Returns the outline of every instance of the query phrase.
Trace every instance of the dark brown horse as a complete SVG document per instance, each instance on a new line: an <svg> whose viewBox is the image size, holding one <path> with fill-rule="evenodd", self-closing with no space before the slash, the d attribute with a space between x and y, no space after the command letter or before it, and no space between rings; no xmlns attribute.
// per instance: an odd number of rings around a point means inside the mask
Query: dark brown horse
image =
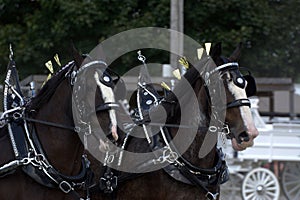
<svg viewBox="0 0 300 200"><path fill-rule="evenodd" d="M105 149L105 145L101 137L96 137L91 132L96 130L87 130L92 123L100 124L102 132L116 137L116 127L111 112L113 106L107 102L114 99L111 86L112 82L109 73L104 73L107 66L103 60L89 60L81 65L82 59L77 56L76 61L68 64L64 67L44 85L39 93L27 103L12 99L17 93L21 96L20 91L13 92L14 85L10 85L14 77L7 77L7 111L1 121L4 127L0 129L0 176L0 200L7 200L40 200L79 199L79 197L88 198L89 194L86 194L86 188L92 184L92 176L89 166L89 162L85 155L83 142L88 146L99 149ZM91 117L90 110L96 110L90 106L96 106L98 110L97 117ZM12 73L15 69L12 59L9 68L11 76L17 75ZM82 81L82 85L76 85L77 81ZM89 156L90 160L95 163L94 158ZM106 88L105 94L101 89ZM74 123L74 119L80 122ZM17 148L13 148L14 142ZM74 107L74 104L81 104ZM10 133L14 139L10 138Z"/></svg>
<svg viewBox="0 0 300 200"><path fill-rule="evenodd" d="M114 99L107 87L101 85L101 80L106 82L106 86L110 84L110 77L106 77L102 70L104 61L87 61L78 69L82 61L77 57L75 64L70 64L62 70L48 82L37 96L27 105L25 110L28 115L14 115L21 120L26 120L34 127L36 136L31 137L39 139L42 150L22 162L26 164L22 172L21 168L11 167L17 171L12 171L0 180L0 199L77 199L81 197L87 198L90 194L86 194L87 188L91 188L91 199L207 199L219 198L219 184L226 180L226 167L221 152L217 150L215 142L207 143L207 135L211 134L216 139L216 132L221 132L224 128L232 139L234 148L239 151L253 145L253 140L258 134L252 122L246 91L248 91L246 77L242 76L236 63L239 53L239 48L228 58L221 58L221 48L219 44L211 50L211 55L217 66L208 70L209 76L199 73L203 67L215 65L209 59L201 62L187 71L185 78L192 87L191 91L185 88L186 84L179 83L173 92L166 96L159 106L149 113L151 121L139 121L140 125L132 129L132 136L144 135L144 131L139 127L148 122L154 128L154 134L159 130L158 134L151 137L152 143L148 143L146 139L124 135L120 132L119 144L123 145L122 150L138 153L146 153L158 150L157 154L139 163L135 161L141 158L121 154L105 143L105 138L98 137L91 133L99 131L91 129L89 125L100 124L102 131L105 135L112 134L113 141L117 139L115 114L109 105ZM220 101L226 106L225 120L211 125L211 121L219 121L222 117L222 113L216 113L211 106L218 95L206 88L215 86L213 79L214 75L221 81L227 95ZM3 127L1 131L1 148L6 150L1 152L0 159L2 163L7 163L15 159L7 127ZM84 153L84 146L97 152L104 151L109 156L104 158L104 163L110 167L103 166L103 164L90 156L92 170L96 175L94 180L87 170L83 173L81 168L88 169L89 162L81 158ZM39 184L36 177L40 174L26 165L36 165L44 171L48 172L55 181L47 180ZM157 124L163 124L159 119L161 112L156 111L162 108L165 110L166 124L162 129L157 129ZM181 147L178 142L169 142L182 134L184 141L191 144L186 149ZM60 172L47 171L43 166L49 166L40 154L47 156L47 161ZM83 84L78 88L73 83L77 77ZM95 113L90 113L100 104L96 118L90 118ZM95 97L83 101L84 107L80 102L87 96ZM79 78L74 71L85 74ZM72 103L79 104L77 109L72 108ZM190 101L193 94L197 101ZM84 73L90 67L92 71ZM29 178L27 174L32 175L33 179ZM99 188L105 191L110 193L103 193ZM143 171L148 173L133 173ZM103 160L100 153L100 157L94 156ZM95 90L94 85L97 89L96 97ZM205 144L207 148L201 149ZM119 159L121 164L115 162ZM128 129L123 130L127 134ZM73 92L73 103L71 97ZM171 143L169 147L165 144Z"/></svg>
<svg viewBox="0 0 300 200"><path fill-rule="evenodd" d="M219 199L219 187L222 182L226 180L227 173L221 152L216 147L216 140L206 138L207 134L217 138L217 132L225 131L228 138L232 138L232 145L235 150L243 150L253 145L253 140L258 134L257 130L252 120L248 96L252 95L255 90L254 78L242 75L236 62L240 54L241 46L240 44L229 58L221 57L221 44L217 44L211 51L210 56L215 61L216 65L208 58L208 60L200 61L199 66L192 67L184 74L185 78L192 87L192 91L188 89L185 84L178 83L173 92L166 96L159 106L150 111L148 123L155 131L151 145L144 139L133 137L128 139L126 150L133 152L145 153L154 151L160 149L161 153L148 159L136 158L142 160L141 163L136 164L135 160L129 156L130 161L126 162L127 157L122 158L129 169L132 163L132 169L138 171L144 169L148 173L140 174L133 174L129 175L125 173L119 175L120 183L117 190L112 194L103 197L108 199L112 197L119 200L130 199L203 199ZM214 94L213 90L208 90L208 87L214 87L214 82L219 82L212 78L213 74L219 80L224 89L226 96L218 96L219 91ZM215 121L222 120L222 114L214 112L211 106L214 101L219 103L226 107L218 110L224 112L224 121L211 126L211 121ZM181 142L188 142L189 139L191 143L187 149L180 149ZM172 141L169 148L167 144L178 135L183 135L180 142ZM212 67L207 70L209 77L201 73L201 69L208 65ZM158 124L168 124L162 129L157 129ZM140 137L144 136L144 130L140 127L139 131ZM151 167L155 168L157 164L161 169L151 171ZM191 100L193 95L196 95L196 103ZM211 99L219 97L224 98L216 101ZM191 137L193 131L197 131L195 137ZM163 129L164 134L160 133L155 134ZM161 116L168 116L161 121ZM160 109L165 110L160 113ZM178 155L182 152L182 156Z"/></svg>

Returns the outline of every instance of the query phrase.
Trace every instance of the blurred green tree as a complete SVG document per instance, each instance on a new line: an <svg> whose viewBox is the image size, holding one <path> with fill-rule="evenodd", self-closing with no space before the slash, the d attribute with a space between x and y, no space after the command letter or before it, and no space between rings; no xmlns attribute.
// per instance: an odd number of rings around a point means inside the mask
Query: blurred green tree
<svg viewBox="0 0 300 200"><path fill-rule="evenodd" d="M15 57L21 78L36 73L49 73L43 64L53 57L58 52L63 64L72 59L69 50L72 42L84 53L89 52L100 42L113 35L129 29L149 26L153 26L169 28L170 20L170 0L125 0L121 1L117 0L0 0L0 73L3 80L8 60L8 45L12 42L15 53ZM298 25L300 2L289 0L249 0L245 1L235 0L186 0L184 7L184 30L186 34L201 43L208 42L223 42L225 56L240 42L244 42L245 46L241 60L241 64L250 68L259 76L287 76L299 79L299 47L299 25ZM127 56L116 61L115 65L126 66L118 69L121 73L132 67L137 53ZM167 52L151 52L147 53L147 59L156 62L165 63L169 61Z"/></svg>

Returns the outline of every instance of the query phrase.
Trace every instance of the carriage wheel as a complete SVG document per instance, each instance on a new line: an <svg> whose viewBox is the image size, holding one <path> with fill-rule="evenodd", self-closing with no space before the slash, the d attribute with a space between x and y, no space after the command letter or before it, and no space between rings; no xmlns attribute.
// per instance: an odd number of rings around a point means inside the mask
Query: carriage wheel
<svg viewBox="0 0 300 200"><path fill-rule="evenodd" d="M279 198L280 192L280 188L279 183L276 177L273 172L265 168L257 168L251 171L246 175L242 185L242 195L244 200L278 200Z"/></svg>
<svg viewBox="0 0 300 200"><path fill-rule="evenodd" d="M241 195L241 187L242 181L244 176L241 174L237 173L233 173L231 174L230 175L230 179L225 183L221 185L221 192L220 199L223 200L239 200Z"/></svg>
<svg viewBox="0 0 300 200"><path fill-rule="evenodd" d="M285 196L286 194L287 199L293 200L297 200L300 199L300 162L287 162L285 165L282 175L282 186Z"/></svg>

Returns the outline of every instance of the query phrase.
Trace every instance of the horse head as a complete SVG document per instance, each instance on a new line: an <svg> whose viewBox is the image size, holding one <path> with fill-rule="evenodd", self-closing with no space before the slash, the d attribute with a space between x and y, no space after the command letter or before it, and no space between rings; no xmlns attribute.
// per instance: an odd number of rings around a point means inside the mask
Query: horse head
<svg viewBox="0 0 300 200"><path fill-rule="evenodd" d="M117 126L116 107L118 107L116 100L115 94L120 94L119 90L120 82L121 81L119 75L110 70L104 60L102 51L98 53L102 59L95 59L88 55L84 57L80 56L77 52L77 56L74 56L77 69L76 74L76 79L73 91L73 104L75 107L73 110L76 115L75 119L78 125L89 129L93 129L92 132L95 132L95 137L99 139L100 143L99 147L101 151L107 150L108 146L104 141L107 139L106 136L111 136L113 141L118 141Z"/></svg>
<svg viewBox="0 0 300 200"><path fill-rule="evenodd" d="M254 124L252 117L250 108L251 106L250 102L248 98L249 97L254 95L256 91L255 79L251 75L249 71L246 76L241 73L242 69L237 62L239 58L241 50L241 42L231 55L230 57L226 58L221 55L221 43L218 43L211 49L210 54L214 61L217 66L217 72L221 75L225 87L226 99L227 109L226 107L225 124L229 126L230 132L230 136L232 140L232 145L235 150L243 150L253 145L253 141L258 135L257 129Z"/></svg>
<svg viewBox="0 0 300 200"><path fill-rule="evenodd" d="M89 149L94 148L95 152L109 147L105 143L106 135L112 136L112 140L118 140L117 129L117 122L114 108L116 107L113 89L115 80L108 69L104 60L97 59L83 58L80 54L74 56L75 60L69 63L65 66L50 79L44 85L37 95L31 101L27 109L29 113L29 117L35 120L34 122L36 130L46 154L51 162L61 171L67 174L72 170L76 171L77 167L71 169L73 165L66 165L66 159L73 159L75 153L75 163L79 163L77 168L80 169L80 161L83 151L83 143L85 149ZM64 152L66 156L57 156ZM74 164L74 159L69 162ZM98 131L101 131L103 138L101 135Z"/></svg>

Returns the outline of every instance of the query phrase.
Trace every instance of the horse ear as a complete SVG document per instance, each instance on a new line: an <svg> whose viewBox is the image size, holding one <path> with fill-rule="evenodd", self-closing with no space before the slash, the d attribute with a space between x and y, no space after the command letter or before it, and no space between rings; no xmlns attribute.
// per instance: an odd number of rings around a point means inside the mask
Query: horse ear
<svg viewBox="0 0 300 200"><path fill-rule="evenodd" d="M210 55L213 59L214 60L215 60L221 56L222 51L222 47L221 42L218 42L218 43L214 45L210 51Z"/></svg>
<svg viewBox="0 0 300 200"><path fill-rule="evenodd" d="M242 46L242 42L240 42L232 54L228 59L231 61L238 61L240 57L241 53Z"/></svg>
<svg viewBox="0 0 300 200"><path fill-rule="evenodd" d="M72 56L74 60L77 67L79 68L81 65L84 59L83 57L79 52L75 46L73 42L71 45Z"/></svg>

